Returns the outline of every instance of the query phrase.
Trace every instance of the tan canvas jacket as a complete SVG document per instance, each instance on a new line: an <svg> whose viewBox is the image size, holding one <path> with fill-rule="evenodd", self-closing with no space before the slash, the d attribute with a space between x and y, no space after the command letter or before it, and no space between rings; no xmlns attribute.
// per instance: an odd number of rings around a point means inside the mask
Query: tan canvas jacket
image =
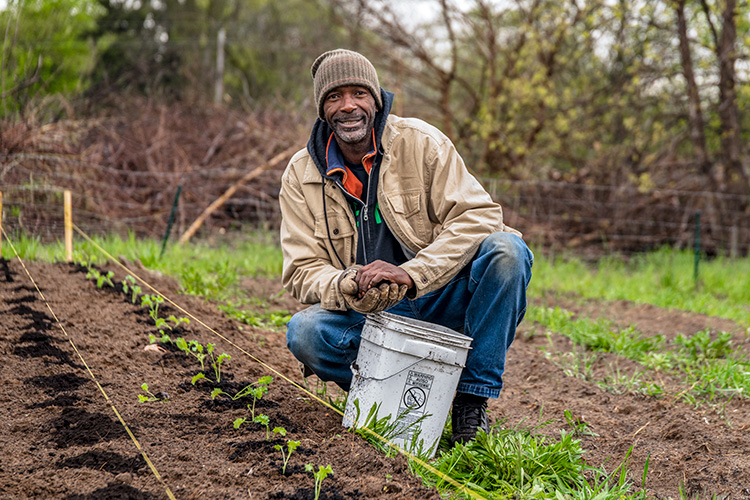
<svg viewBox="0 0 750 500"><path fill-rule="evenodd" d="M416 286L416 298L447 284L473 256L482 240L491 233L502 230L519 233L503 224L502 210L469 172L449 139L437 129L420 120L389 115L382 137L383 158L380 168L377 197L381 214L390 229L403 246L406 254L415 256L400 266L410 275ZM283 284L292 295L303 303L321 303L322 308L330 310L346 310L346 305L336 283L342 268L331 247L331 240L339 256L347 266L355 264L357 235L356 221L343 192L330 179L326 179L325 195L329 232L326 228L322 197L321 175L307 150L303 149L293 156L282 177L280 196L282 219L280 234L283 254Z"/></svg>

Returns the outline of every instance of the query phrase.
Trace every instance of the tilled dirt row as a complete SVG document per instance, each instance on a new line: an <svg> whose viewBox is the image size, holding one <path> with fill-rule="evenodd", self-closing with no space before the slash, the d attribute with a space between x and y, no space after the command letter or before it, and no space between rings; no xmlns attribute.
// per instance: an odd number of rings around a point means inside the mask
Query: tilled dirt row
<svg viewBox="0 0 750 500"><path fill-rule="evenodd" d="M154 328L144 310L128 302L124 295L106 287L99 291L76 266L27 263L50 305L111 402L128 425L163 480L153 473L16 260L0 263L0 351L3 355L0 383L0 492L7 498L167 498L166 487L178 498L313 498L313 479L304 464L330 465L335 473L324 482L321 498L441 498L409 475L404 458L385 458L341 426L341 417L195 323L173 335L217 344L217 351L231 354L220 385L231 393L264 375L275 375L268 394L258 402L256 410L269 416L270 428L281 426L288 431L286 438L302 442L290 460L286 476L281 474L281 453L273 448L285 440L250 422L234 430L233 420L250 415L246 404L211 400L209 383L189 384L200 366L180 353L143 351ZM567 376L541 351L549 342L533 325L524 324L510 350L503 394L489 406L492 419L506 425L531 427L547 422L538 432L555 436L562 430L570 431L563 414L565 410L587 425L588 433L581 436L588 464L613 471L629 453L629 478L638 487L648 458L647 489L656 498L678 498L680 483L688 495L750 498L749 436L750 408L744 399L734 398L721 413L706 405L695 408L671 396L647 396L606 392L593 383ZM212 304L178 294L172 281L149 274L155 285L234 343L294 380L301 381L296 363L286 349L283 333L244 328L223 316ZM624 303L596 304L597 314L637 325L644 332L669 334L696 332L722 320ZM169 402L138 403L144 381L153 393L168 393ZM638 370L637 364L623 360L602 358L595 369L602 373L614 364L625 370ZM592 306L568 300L564 307L591 315ZM573 349L567 340L552 336L557 350ZM160 315L182 314L166 305Z"/></svg>
<svg viewBox="0 0 750 500"><path fill-rule="evenodd" d="M149 458L162 480L152 471L70 344L16 260L0 276L0 350L4 360L0 377L0 486L1 498L90 499L117 498L167 498L167 488L177 498L251 498L312 499L315 480L303 465L331 466L334 473L323 482L321 498L338 499L360 498L437 499L441 497L409 474L403 457L385 458L342 427L338 416L277 376L255 409L269 417L269 428L284 427L287 438L272 433L269 439L261 424L247 423L235 430L234 419L250 416L246 400L229 403L221 398L213 402L209 394L213 385L200 381L194 387L189 381L201 368L182 353L143 351L154 325L142 309L127 302L124 295L109 288L98 290L80 269L66 265L26 264L88 367ZM243 328L223 317L215 307L192 297L173 295L180 303L227 338L290 377L298 377L295 363L284 347L283 334ZM188 330L175 333L202 343L212 342L233 356L224 367L221 387L232 394L269 371L192 324ZM301 441L282 476L281 453L273 446L284 445L287 439ZM169 401L138 403L141 383L147 383L152 394L169 395ZM175 292L168 281L151 276L163 291ZM178 311L162 305L164 317Z"/></svg>

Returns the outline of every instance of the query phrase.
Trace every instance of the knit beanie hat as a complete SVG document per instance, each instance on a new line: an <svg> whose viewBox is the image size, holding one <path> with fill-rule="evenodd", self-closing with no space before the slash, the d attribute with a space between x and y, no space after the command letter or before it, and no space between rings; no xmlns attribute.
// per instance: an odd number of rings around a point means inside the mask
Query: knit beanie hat
<svg viewBox="0 0 750 500"><path fill-rule="evenodd" d="M383 107L382 99L380 93L380 86L375 68L364 56L356 52L344 49L337 49L323 53L317 58L311 67L311 71L314 82L314 96L318 109L318 116L325 121L323 109L323 102L327 94L332 90L340 86L355 85L367 88L374 98L379 110Z"/></svg>

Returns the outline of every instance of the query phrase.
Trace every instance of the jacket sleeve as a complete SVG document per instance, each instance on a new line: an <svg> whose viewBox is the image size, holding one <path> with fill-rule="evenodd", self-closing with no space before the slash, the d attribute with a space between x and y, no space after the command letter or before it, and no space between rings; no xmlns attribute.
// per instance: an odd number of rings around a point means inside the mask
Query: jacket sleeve
<svg viewBox="0 0 750 500"><path fill-rule="evenodd" d="M290 163L282 178L279 200L282 216L280 235L283 258L282 284L299 301L306 304L321 303L322 308L330 310L346 310L345 302L339 290L337 281L342 271L332 263L324 241L315 235L315 216L305 198L300 181Z"/></svg>
<svg viewBox="0 0 750 500"><path fill-rule="evenodd" d="M410 274L417 288L413 297L418 297L446 285L472 259L482 241L492 233L505 230L501 206L495 203L481 185L469 172L450 140L444 135L425 156L425 192L428 216L438 223L433 226L434 237L430 243L419 251L414 258L400 266Z"/></svg>

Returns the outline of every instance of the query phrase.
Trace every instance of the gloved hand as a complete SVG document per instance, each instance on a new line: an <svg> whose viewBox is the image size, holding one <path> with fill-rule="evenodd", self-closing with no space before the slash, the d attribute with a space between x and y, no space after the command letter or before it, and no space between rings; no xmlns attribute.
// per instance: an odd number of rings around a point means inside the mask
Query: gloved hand
<svg viewBox="0 0 750 500"><path fill-rule="evenodd" d="M400 285L393 283L382 283L377 287L370 288L360 299L359 294L359 288L356 281L356 274L362 266L356 265L350 267L343 271L338 280L339 288L344 297L348 308L363 314L377 313L391 307L404 298L408 290L408 285Z"/></svg>
<svg viewBox="0 0 750 500"><path fill-rule="evenodd" d="M404 284L400 285L393 283L384 282L379 285L378 289L380 290L380 300L377 307L377 311L372 311L375 312L385 310L395 305L402 300L403 300L408 290L408 286Z"/></svg>

